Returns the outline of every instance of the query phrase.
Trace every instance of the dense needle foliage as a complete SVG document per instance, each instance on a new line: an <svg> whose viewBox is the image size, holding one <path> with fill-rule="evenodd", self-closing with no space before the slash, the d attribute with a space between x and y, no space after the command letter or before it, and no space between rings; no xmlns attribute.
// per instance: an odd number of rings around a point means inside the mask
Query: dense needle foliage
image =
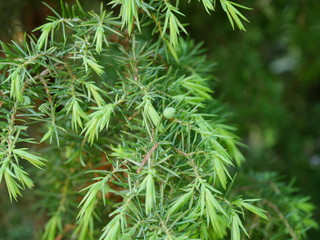
<svg viewBox="0 0 320 240"><path fill-rule="evenodd" d="M1 111L0 182L5 182L10 200L17 200L24 190L35 185L28 172L37 176L40 196L39 205L45 208L49 216L41 237L50 240L64 237L70 239L239 239L252 233L249 222L253 221L252 225L268 226L267 217L262 209L269 206L278 213L281 202L277 205L268 201L260 201L262 208L256 207L257 197L265 198L273 193L253 191L252 196L246 199L231 186L238 181L233 172L234 166L240 166L243 158L237 147L238 142L230 127L221 123L221 116L207 113L206 108L211 101L211 90L207 84L214 64L207 63L200 46L180 36L186 32L178 2L129 0L110 2L119 16L101 7L100 12L86 11L78 3L74 6L62 5L61 14L52 9L54 16L47 18L48 22L35 30L41 33L38 39L28 35L22 43L1 44L6 57L0 60L1 76L0 101ZM309 228L315 225L309 217L313 207L305 199L298 198L297 202L306 203L301 208L302 214L297 214L297 219L284 221L289 227L278 236L294 236L299 240ZM248 21L238 10L246 7L227 0L219 0L221 8L225 12L232 26L244 30L243 21ZM202 0L204 7L209 13L216 8L215 1ZM250 212L257 215L246 222L244 216ZM269 234L260 231L257 236L265 237ZM284 205L291 214L294 209ZM278 214L281 223L283 215ZM292 193L288 189L287 197ZM293 223L297 230L289 225Z"/></svg>

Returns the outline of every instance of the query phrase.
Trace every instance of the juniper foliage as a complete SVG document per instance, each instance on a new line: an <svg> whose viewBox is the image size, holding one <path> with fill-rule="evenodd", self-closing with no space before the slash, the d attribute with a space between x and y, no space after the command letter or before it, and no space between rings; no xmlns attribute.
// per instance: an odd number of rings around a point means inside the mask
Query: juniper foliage
<svg viewBox="0 0 320 240"><path fill-rule="evenodd" d="M39 38L27 35L22 43L1 44L5 57L0 62L1 74L0 101L1 110L0 161L0 182L5 182L10 200L17 200L24 190L34 188L34 182L29 174L34 175L37 180L40 207L44 207L50 217L44 227L42 239L51 240L64 237L68 239L101 239L105 240L124 239L223 239L241 240L241 236L249 235L244 222L245 213L252 212L266 221L265 211L255 205L257 198L245 199L233 193L232 184L235 180L232 169L243 161L243 157L237 147L238 141L228 126L219 123L219 116L206 113L205 108L212 99L212 91L207 85L213 65L207 62L200 46L180 36L186 32L178 2L163 1L115 0L109 3L119 14L108 11L102 4L100 12L84 10L79 3L72 6L61 3L61 13L51 9L54 15L47 18L48 22L34 30L40 32ZM227 0L220 0L221 7L226 13L232 26L244 30L243 21L248 21L238 9L246 7ZM209 13L216 8L216 1L202 0L202 4Z"/></svg>

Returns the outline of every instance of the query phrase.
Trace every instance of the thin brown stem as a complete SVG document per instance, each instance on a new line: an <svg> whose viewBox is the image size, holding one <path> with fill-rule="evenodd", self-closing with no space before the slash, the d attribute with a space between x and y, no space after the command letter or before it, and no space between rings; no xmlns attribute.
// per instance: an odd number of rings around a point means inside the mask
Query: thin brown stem
<svg viewBox="0 0 320 240"><path fill-rule="evenodd" d="M267 200L264 200L265 205L266 204L274 210L278 215L285 225L289 232L289 233L291 236L293 240L299 240L299 239L292 228L290 224L287 220L286 218L277 206L271 202Z"/></svg>

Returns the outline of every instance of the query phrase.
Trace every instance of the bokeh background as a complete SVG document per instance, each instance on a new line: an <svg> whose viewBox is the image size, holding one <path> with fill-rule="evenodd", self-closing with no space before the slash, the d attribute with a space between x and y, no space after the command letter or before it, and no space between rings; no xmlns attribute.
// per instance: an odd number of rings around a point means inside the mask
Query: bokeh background
<svg viewBox="0 0 320 240"><path fill-rule="evenodd" d="M303 194L311 196L311 200L317 207L315 215L316 220L320 223L320 123L320 1L312 0L250 0L236 1L242 4L254 8L250 11L245 11L245 16L252 22L245 25L247 32L232 29L226 16L218 4L216 10L210 17L197 1L193 0L190 4L184 3L182 12L186 13L186 17L180 20L192 23L188 26L189 36L197 42L203 42L208 54L208 59L217 63L214 74L216 80L211 82L215 99L227 112L231 113L228 121L237 127L237 133L247 146L242 149L246 159L241 171L273 171L278 172L288 180L295 179L295 184ZM0 37L2 41L18 40L23 38L23 32L28 32L45 22L45 16L51 13L39 0L0 0ZM4 214L7 205L4 192L0 190L0 232L6 232L6 239L10 240L19 239L25 239L41 225L41 220L30 221L19 217L19 207L8 214ZM96 8L99 4L98 0L80 1L87 9ZM319 232L311 231L308 239L320 240ZM46 1L52 6L58 8L60 0ZM23 198L20 203L30 207L29 198ZM22 214L29 215L35 214L32 209L27 208ZM13 229L12 225L19 226Z"/></svg>

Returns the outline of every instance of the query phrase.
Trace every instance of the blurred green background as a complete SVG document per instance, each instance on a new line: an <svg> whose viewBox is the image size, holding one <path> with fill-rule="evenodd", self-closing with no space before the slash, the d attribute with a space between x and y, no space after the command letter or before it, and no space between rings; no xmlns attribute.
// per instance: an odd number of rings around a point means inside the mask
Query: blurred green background
<svg viewBox="0 0 320 240"><path fill-rule="evenodd" d="M241 171L278 171L288 179L296 178L296 186L300 187L303 194L311 196L311 200L317 207L316 218L319 223L320 215L320 193L319 189L320 177L320 26L320 1L312 0L252 0L236 1L242 4L254 8L250 11L245 11L245 16L252 22L245 24L247 32L233 31L226 16L218 4L216 10L210 17L196 0L192 0L190 4L184 3L182 12L186 13L186 17L180 20L192 23L188 26L189 36L199 42L203 41L208 53L208 59L218 63L214 74L219 80L212 82L215 100L223 103L228 112L233 112L228 120L238 128L237 133L248 147L242 149L247 160ZM24 31L30 32L33 28L43 23L46 15L51 13L39 0L12 0L8 1L0 0L0 20L1 24L0 37L1 41L17 40L22 38ZM21 221L2 215L4 209L0 209L0 229L10 225L12 221ZM94 8L99 1L81 1L87 8ZM316 232L311 232L308 239L320 239ZM29 222L30 228L20 229L28 237L28 232L34 223ZM59 1L50 0L49 5L58 7ZM23 239L21 234L15 238L14 231L10 239ZM1 206L4 200L1 196L0 201Z"/></svg>
<svg viewBox="0 0 320 240"><path fill-rule="evenodd" d="M276 171L285 176L288 180L293 178L303 194L310 195L313 203L317 206L316 219L320 223L320 193L319 189L320 177L320 50L320 2L309 0L298 1L270 0L250 0L240 2L245 5L252 7L253 11L247 11L246 17L252 22L246 25L247 32L233 31L220 8L211 16L207 16L203 9L186 7L187 16L192 16L188 21L193 23L190 27L191 36L198 41L204 41L209 53L209 57L218 63L215 73L219 81L213 85L216 92L215 96L227 105L229 111L234 113L231 118L230 122L235 123L238 130L238 134L249 147L242 149L247 161L241 170L253 169L257 171ZM311 232L308 239L320 239L319 232Z"/></svg>

